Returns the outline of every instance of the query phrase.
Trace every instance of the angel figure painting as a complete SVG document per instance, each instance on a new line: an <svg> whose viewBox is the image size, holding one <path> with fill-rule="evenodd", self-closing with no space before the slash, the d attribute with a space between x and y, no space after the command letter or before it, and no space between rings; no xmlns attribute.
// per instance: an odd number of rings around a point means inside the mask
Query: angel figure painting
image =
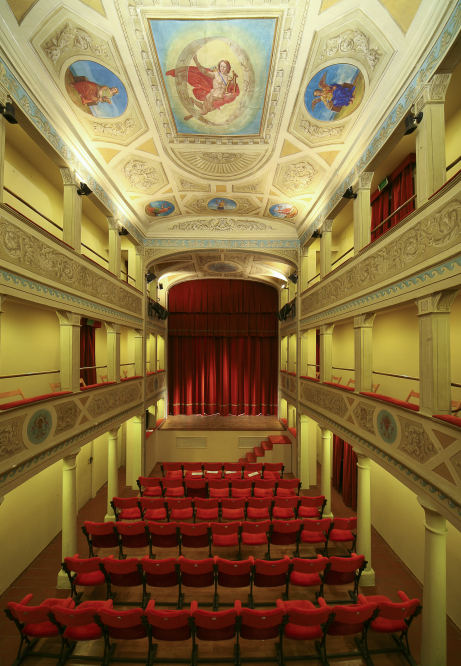
<svg viewBox="0 0 461 666"><path fill-rule="evenodd" d="M116 118L123 114L126 109L128 100L126 90L119 78L108 69L91 60L75 61L66 71L65 82L67 93L75 105L87 114L102 118Z"/></svg>
<svg viewBox="0 0 461 666"><path fill-rule="evenodd" d="M363 75L357 67L347 64L339 64L324 68L313 77L306 88L305 97L305 106L310 115L319 120L331 121L346 117L358 108L362 100L365 88Z"/></svg>

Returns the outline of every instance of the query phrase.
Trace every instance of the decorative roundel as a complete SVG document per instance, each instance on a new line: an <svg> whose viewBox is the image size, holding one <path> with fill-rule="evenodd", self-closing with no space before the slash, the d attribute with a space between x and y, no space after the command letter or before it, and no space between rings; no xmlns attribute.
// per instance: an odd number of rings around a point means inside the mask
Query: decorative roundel
<svg viewBox="0 0 461 666"><path fill-rule="evenodd" d="M125 112L128 102L127 92L121 80L107 68L91 60L81 60L73 63L68 68L65 75L65 85L68 96L79 109L91 117L108 119L120 117Z"/></svg>
<svg viewBox="0 0 461 666"><path fill-rule="evenodd" d="M286 219L288 220L294 218L298 213L297 207L292 204L288 203L283 203L281 204L275 204L270 207L269 212L273 217L281 219Z"/></svg>
<svg viewBox="0 0 461 666"><path fill-rule="evenodd" d="M238 270L236 266L223 262L216 262L211 264L207 267L210 271L218 273L228 273L235 272Z"/></svg>
<svg viewBox="0 0 461 666"><path fill-rule="evenodd" d="M393 444L397 437L397 425L394 418L390 412L386 410L381 410L378 415L377 420L377 426L379 434L383 441L389 444Z"/></svg>
<svg viewBox="0 0 461 666"><path fill-rule="evenodd" d="M365 82L363 74L356 66L344 63L338 63L326 67L315 74L306 87L304 97L304 101L307 112L317 120L327 122L337 121L350 115L360 106L365 92Z"/></svg>
<svg viewBox="0 0 461 666"><path fill-rule="evenodd" d="M207 205L209 209L214 211L221 212L235 210L238 204L234 200L220 197L217 197L210 200Z"/></svg>
<svg viewBox="0 0 461 666"><path fill-rule="evenodd" d="M47 438L51 431L52 427L52 417L50 412L45 409L37 410L30 419L27 426L27 435L30 442L35 445L41 444Z"/></svg>

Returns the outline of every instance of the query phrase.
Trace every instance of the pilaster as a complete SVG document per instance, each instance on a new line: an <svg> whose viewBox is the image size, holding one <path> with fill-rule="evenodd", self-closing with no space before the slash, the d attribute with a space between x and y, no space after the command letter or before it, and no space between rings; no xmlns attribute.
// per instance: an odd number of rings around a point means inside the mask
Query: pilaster
<svg viewBox="0 0 461 666"><path fill-rule="evenodd" d="M107 337L107 365L108 381L120 382L120 351L121 329L121 325L105 322Z"/></svg>
<svg viewBox="0 0 461 666"><path fill-rule="evenodd" d="M81 228L82 206L82 198L77 192L80 186L75 172L68 168L60 168L64 186L63 207L63 241L79 252L81 252Z"/></svg>
<svg viewBox="0 0 461 666"><path fill-rule="evenodd" d="M368 313L354 317L354 345L355 367L355 392L359 393L362 391L372 391L373 383L372 371L373 367L372 354L372 329L376 313Z"/></svg>
<svg viewBox="0 0 461 666"><path fill-rule="evenodd" d="M144 263L144 247L139 245L135 246L135 285L138 290L144 293L145 278Z"/></svg>
<svg viewBox="0 0 461 666"><path fill-rule="evenodd" d="M320 241L320 279L323 279L327 274L331 272L332 262L332 229L334 220L328 219L324 221L320 230L322 234Z"/></svg>
<svg viewBox="0 0 461 666"><path fill-rule="evenodd" d="M60 325L60 379L61 391L67 391L80 392L80 315L72 312L58 310L56 313L58 317Z"/></svg>
<svg viewBox="0 0 461 666"><path fill-rule="evenodd" d="M3 116L0 116L0 203L3 203L4 185L4 171L5 155L6 133L6 122ZM7 100L7 92L0 83L0 103L5 107Z"/></svg>
<svg viewBox="0 0 461 666"><path fill-rule="evenodd" d="M320 327L320 382L331 382L332 372L332 335L334 327L334 324L327 324Z"/></svg>
<svg viewBox="0 0 461 666"><path fill-rule="evenodd" d="M107 217L109 232L109 271L114 274L119 279L121 275L121 237L119 233L120 227L120 223L118 219L113 217Z"/></svg>
<svg viewBox="0 0 461 666"><path fill-rule="evenodd" d="M320 428L321 432L322 445L321 450L322 450L321 469L321 494L326 498L326 503L323 514L323 518L333 518L331 507L331 451L332 433L328 429Z"/></svg>
<svg viewBox="0 0 461 666"><path fill-rule="evenodd" d="M354 243L354 255L358 254L362 248L369 244L371 240L371 215L370 192L374 172L364 172L359 177L356 189L357 196L353 202Z"/></svg>
<svg viewBox="0 0 461 666"><path fill-rule="evenodd" d="M135 333L135 375L145 375L144 369L143 358L144 344L144 340L143 331L138 329L134 329Z"/></svg>
<svg viewBox="0 0 461 666"><path fill-rule="evenodd" d="M77 553L77 500L76 469L77 467L76 458L81 449L78 449L62 459L62 556L61 561L63 562L66 557L71 557ZM67 575L61 570L58 574L57 589L70 589L70 584Z"/></svg>
<svg viewBox="0 0 461 666"><path fill-rule="evenodd" d="M108 472L107 495L107 513L104 519L105 522L115 522L116 518L115 517L114 511L110 503L113 498L118 496L118 458L117 445L119 428L108 431Z"/></svg>
<svg viewBox="0 0 461 666"><path fill-rule="evenodd" d="M371 534L371 461L360 448L352 447L357 456L357 466L358 470L357 481L357 537L356 552L364 556L367 562L366 569L362 572L361 581L362 586L375 586L375 573L372 567Z"/></svg>
<svg viewBox="0 0 461 666"><path fill-rule="evenodd" d="M146 439L145 430L145 414L133 416L133 453L132 476L132 488L137 490L137 480L140 476L144 476L145 464L145 443Z"/></svg>

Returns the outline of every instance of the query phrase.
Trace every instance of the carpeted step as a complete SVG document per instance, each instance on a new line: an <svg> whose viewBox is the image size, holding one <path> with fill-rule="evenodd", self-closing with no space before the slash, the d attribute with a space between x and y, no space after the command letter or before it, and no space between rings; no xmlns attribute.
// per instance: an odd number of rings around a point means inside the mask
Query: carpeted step
<svg viewBox="0 0 461 666"><path fill-rule="evenodd" d="M269 451L273 449L273 446L270 441L262 441L261 444L261 448L265 449L263 450L265 451Z"/></svg>
<svg viewBox="0 0 461 666"><path fill-rule="evenodd" d="M287 425L287 419L285 418L280 418L280 420L286 427Z"/></svg>
<svg viewBox="0 0 461 666"><path fill-rule="evenodd" d="M297 429L295 428L288 428L288 429L295 438L297 438Z"/></svg>
<svg viewBox="0 0 461 666"><path fill-rule="evenodd" d="M263 448L261 447L254 447L254 453L256 457L263 457L265 456L265 452Z"/></svg>
<svg viewBox="0 0 461 666"><path fill-rule="evenodd" d="M246 462L251 463L255 463L257 462L255 453L252 451L250 451L246 453Z"/></svg>
<svg viewBox="0 0 461 666"><path fill-rule="evenodd" d="M290 444L292 443L290 439L286 436L284 435L278 436L274 436L272 435L268 437L269 442L273 445L278 444Z"/></svg>

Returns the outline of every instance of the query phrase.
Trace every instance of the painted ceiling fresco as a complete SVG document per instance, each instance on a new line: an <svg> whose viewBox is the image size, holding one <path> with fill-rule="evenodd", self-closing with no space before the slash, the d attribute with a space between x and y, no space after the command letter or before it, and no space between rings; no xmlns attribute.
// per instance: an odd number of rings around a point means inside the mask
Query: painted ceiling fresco
<svg viewBox="0 0 461 666"><path fill-rule="evenodd" d="M55 145L62 155L73 153L139 233L148 238L237 238L298 240L325 205L341 180L351 169L402 91L442 18L455 8L456 2L441 3L436 0L408 0L404 4L385 0L113 0L65 0L60 4L41 0L0 0L0 43L5 54L0 63L0 77L18 77L40 111L30 117L35 123L42 112L62 142ZM234 265L223 256L216 256L213 266ZM229 275L241 275L240 269L226 268ZM194 264L195 273L202 271L198 259Z"/></svg>

